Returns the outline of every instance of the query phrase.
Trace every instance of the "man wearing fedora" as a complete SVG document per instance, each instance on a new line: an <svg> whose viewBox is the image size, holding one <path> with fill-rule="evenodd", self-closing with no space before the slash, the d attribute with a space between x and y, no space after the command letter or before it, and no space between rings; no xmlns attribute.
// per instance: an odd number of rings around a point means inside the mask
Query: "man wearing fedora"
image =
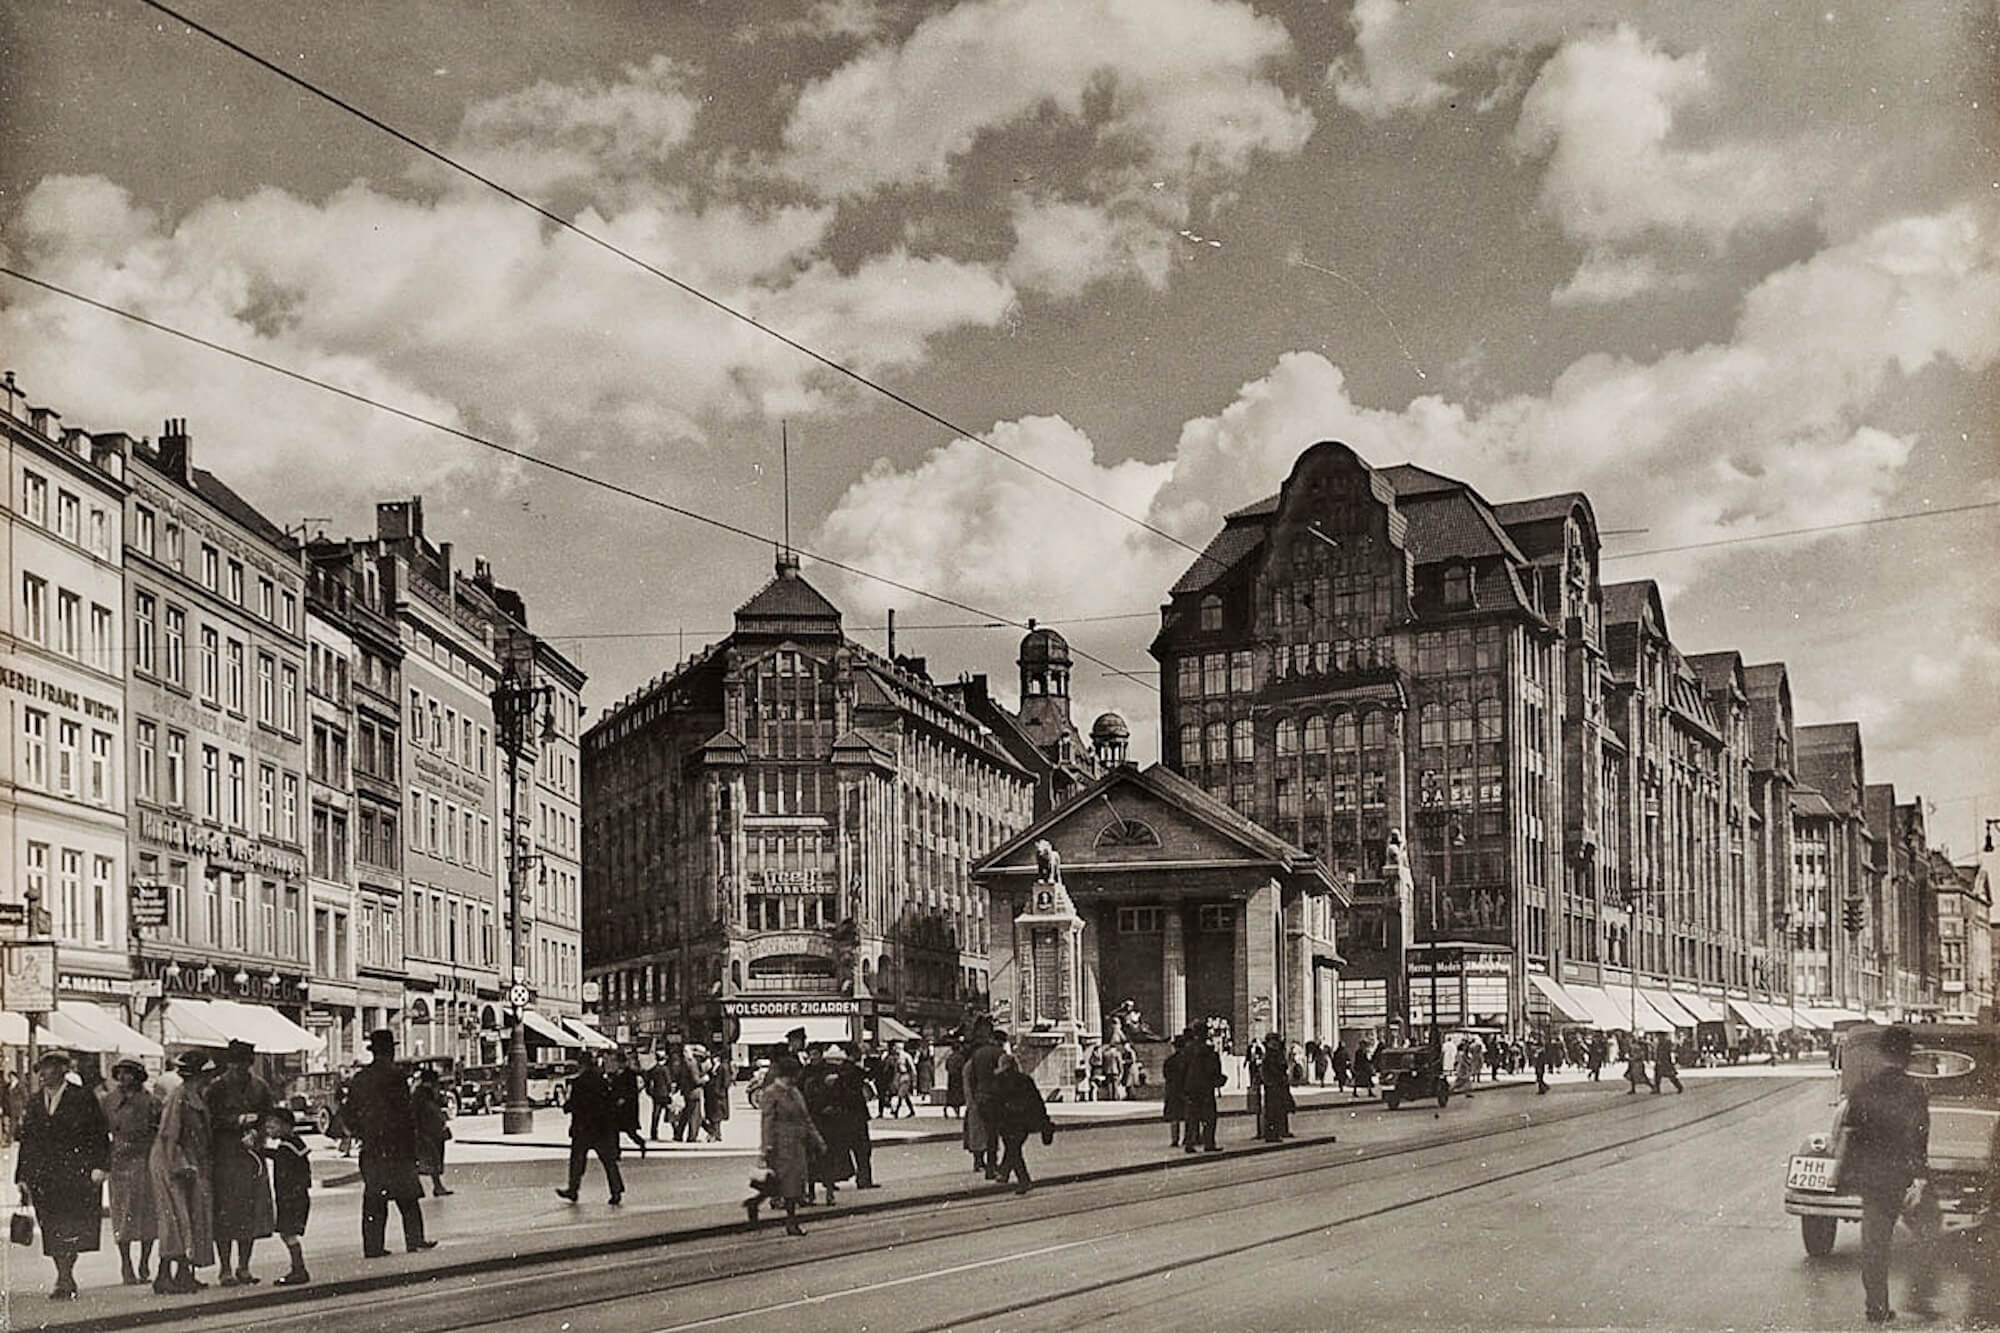
<svg viewBox="0 0 2000 1333"><path fill-rule="evenodd" d="M406 1249L412 1253L434 1248L437 1242L426 1239L420 1201L424 1192L417 1172L416 1121L407 1079L395 1061L394 1032L382 1028L369 1034L368 1043L373 1059L351 1080L347 1109L348 1122L362 1140L359 1163L364 1188L361 1221L364 1257L384 1257L388 1203L394 1201L400 1211Z"/></svg>
<svg viewBox="0 0 2000 1333"><path fill-rule="evenodd" d="M101 1229L101 1189L109 1164L109 1132L103 1112L94 1094L68 1081L72 1061L66 1052L51 1050L42 1055L36 1064L37 1087L28 1099L20 1127L16 1182L33 1208L42 1235L43 1251L54 1263L57 1278L50 1299L73 1299L78 1295L73 1270L79 1253L99 1249Z"/></svg>
<svg viewBox="0 0 2000 1333"><path fill-rule="evenodd" d="M220 1285L252 1285L260 1281L249 1270L255 1240L273 1234L276 1210L260 1147L262 1120L276 1102L269 1086L252 1071L255 1050L249 1042L231 1039L223 1055L221 1072L207 1091L213 1137L214 1234L221 1254ZM232 1268L232 1249L238 1258Z"/></svg>
<svg viewBox="0 0 2000 1333"><path fill-rule="evenodd" d="M149 1163L159 1239L159 1265L152 1288L157 1295L190 1294L206 1286L195 1278L194 1269L215 1263L211 1164L213 1138L206 1091L215 1068L204 1051L184 1051L175 1064L180 1081L166 1093Z"/></svg>

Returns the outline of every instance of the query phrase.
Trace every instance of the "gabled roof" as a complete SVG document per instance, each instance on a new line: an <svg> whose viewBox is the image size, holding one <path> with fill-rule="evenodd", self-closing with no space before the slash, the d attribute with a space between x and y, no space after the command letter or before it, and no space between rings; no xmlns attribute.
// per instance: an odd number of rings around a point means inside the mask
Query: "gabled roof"
<svg viewBox="0 0 2000 1333"><path fill-rule="evenodd" d="M1811 788L1800 788L1793 791L1791 798L1792 811L1796 814L1812 817L1831 819L1836 817L1836 812L1821 793Z"/></svg>
<svg viewBox="0 0 2000 1333"><path fill-rule="evenodd" d="M1404 463L1375 469L1376 474L1389 482L1399 497L1413 497L1433 492L1446 491L1464 487L1464 483L1410 463Z"/></svg>
<svg viewBox="0 0 2000 1333"><path fill-rule="evenodd" d="M1267 516L1277 512L1282 496L1280 490L1225 515L1225 522L1243 518Z"/></svg>
<svg viewBox="0 0 2000 1333"><path fill-rule="evenodd" d="M1700 680L1705 691L1714 694L1726 692L1734 688L1742 668L1741 655L1732 649L1687 656L1685 660Z"/></svg>
<svg viewBox="0 0 2000 1333"><path fill-rule="evenodd" d="M1408 519L1407 548L1420 563L1457 558L1500 556L1525 564L1527 559L1482 501L1465 489L1453 491L1435 491L1412 497L1398 496L1399 507Z"/></svg>
<svg viewBox="0 0 2000 1333"><path fill-rule="evenodd" d="M1345 901L1344 891L1319 859L1270 832L1157 762L1144 770L1128 764L1113 769L980 859L971 867L974 873L1002 864L1045 836L1049 830L1066 821L1078 809L1097 801L1117 785L1137 786L1165 804L1237 844L1257 860L1270 862L1294 874L1303 874L1321 881Z"/></svg>
<svg viewBox="0 0 2000 1333"><path fill-rule="evenodd" d="M811 635L839 635L841 631L841 611L800 575L797 558L788 553L779 557L776 576L736 610L736 633Z"/></svg>
<svg viewBox="0 0 2000 1333"><path fill-rule="evenodd" d="M1510 527L1566 518L1579 503L1588 508L1588 498L1581 492L1565 492L1551 495L1498 504L1493 507L1495 515L1502 524Z"/></svg>
<svg viewBox="0 0 2000 1333"><path fill-rule="evenodd" d="M1201 591L1218 581L1246 557L1262 547L1266 530L1259 524L1232 521L1220 531L1173 585L1169 593L1170 597Z"/></svg>
<svg viewBox="0 0 2000 1333"><path fill-rule="evenodd" d="M1813 751L1817 752L1852 751L1858 749L1861 740L1859 722L1846 721L1802 726L1796 727L1795 738L1798 749L1802 752Z"/></svg>
<svg viewBox="0 0 2000 1333"><path fill-rule="evenodd" d="M1603 620L1606 625L1637 622L1642 619L1648 604L1660 600L1657 586L1653 580L1639 580L1606 585L1602 588Z"/></svg>
<svg viewBox="0 0 2000 1333"><path fill-rule="evenodd" d="M1764 697L1775 696L1787 679L1786 665L1782 661L1744 666L1745 689L1754 697Z"/></svg>
<svg viewBox="0 0 2000 1333"><path fill-rule="evenodd" d="M290 541L285 532L211 472L194 467L190 472L193 489L234 521L267 542L282 546Z"/></svg>

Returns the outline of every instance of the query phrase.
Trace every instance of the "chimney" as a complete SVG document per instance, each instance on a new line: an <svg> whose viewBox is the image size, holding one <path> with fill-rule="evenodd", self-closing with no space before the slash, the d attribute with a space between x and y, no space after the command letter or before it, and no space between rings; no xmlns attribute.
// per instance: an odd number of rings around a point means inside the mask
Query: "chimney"
<svg viewBox="0 0 2000 1333"><path fill-rule="evenodd" d="M11 369L4 372L4 381L0 381L0 391L4 391L5 409L6 415L17 418L25 407L25 396L19 389L16 383L15 372Z"/></svg>
<svg viewBox="0 0 2000 1333"><path fill-rule="evenodd" d="M422 498L418 496L406 501L380 502L377 506L377 539L391 541L423 536Z"/></svg>
<svg viewBox="0 0 2000 1333"><path fill-rule="evenodd" d="M166 420L157 444L159 469L169 476L185 484L189 476L191 465L192 442L187 430L186 418L171 418Z"/></svg>
<svg viewBox="0 0 2000 1333"><path fill-rule="evenodd" d="M52 408L29 405L28 409L32 427L45 438L52 440L59 438L61 431L61 414Z"/></svg>
<svg viewBox="0 0 2000 1333"><path fill-rule="evenodd" d="M93 464L109 475L121 481L124 477L127 460L133 451L134 442L125 432L108 432L94 436L91 454Z"/></svg>

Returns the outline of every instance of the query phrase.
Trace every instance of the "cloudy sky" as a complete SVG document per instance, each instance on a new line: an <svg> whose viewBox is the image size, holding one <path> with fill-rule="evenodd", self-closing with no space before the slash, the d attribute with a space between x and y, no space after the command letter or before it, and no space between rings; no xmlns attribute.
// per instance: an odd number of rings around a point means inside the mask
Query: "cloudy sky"
<svg viewBox="0 0 2000 1333"><path fill-rule="evenodd" d="M355 3L307 7L182 0L186 14L672 275L672 285L513 204L136 0L27 0L0 8L0 251L9 265L573 469L768 536L781 528L780 421L790 423L794 542L960 606L806 562L867 642L894 606L901 650L1010 682L1018 630L980 624L1038 616L1109 666L1141 674L1164 589L1229 509L1272 489L1309 442L1340 437L1379 465L1408 460L1471 480L1493 501L1583 488L1609 530L1605 579L1657 578L1680 646L1789 662L1801 720L1860 720L1870 777L1936 802L1935 825L1964 853L1982 816L2000 816L1999 524L1993 507L1745 543L1740 538L2000 501L2000 183L1996 5L1613 3L1609 0L972 0L968 3ZM770 549L0 279L0 353L34 397L88 427L153 434L167 415L190 418L198 457L281 520L365 532L374 500L422 493L434 535L488 557L529 596L533 622L590 670L602 706L719 634L770 570ZM1147 683L1080 666L1079 711L1124 710L1152 759L1158 698ZM779 331L818 360L717 308Z"/></svg>

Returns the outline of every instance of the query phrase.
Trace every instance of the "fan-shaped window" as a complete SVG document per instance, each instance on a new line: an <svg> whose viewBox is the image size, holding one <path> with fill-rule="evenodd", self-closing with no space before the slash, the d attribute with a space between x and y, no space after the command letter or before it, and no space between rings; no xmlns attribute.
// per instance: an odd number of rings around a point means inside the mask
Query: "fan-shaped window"
<svg viewBox="0 0 2000 1333"><path fill-rule="evenodd" d="M1095 842L1097 848L1160 846L1160 838L1152 826L1141 821L1128 819L1109 823L1100 832Z"/></svg>

